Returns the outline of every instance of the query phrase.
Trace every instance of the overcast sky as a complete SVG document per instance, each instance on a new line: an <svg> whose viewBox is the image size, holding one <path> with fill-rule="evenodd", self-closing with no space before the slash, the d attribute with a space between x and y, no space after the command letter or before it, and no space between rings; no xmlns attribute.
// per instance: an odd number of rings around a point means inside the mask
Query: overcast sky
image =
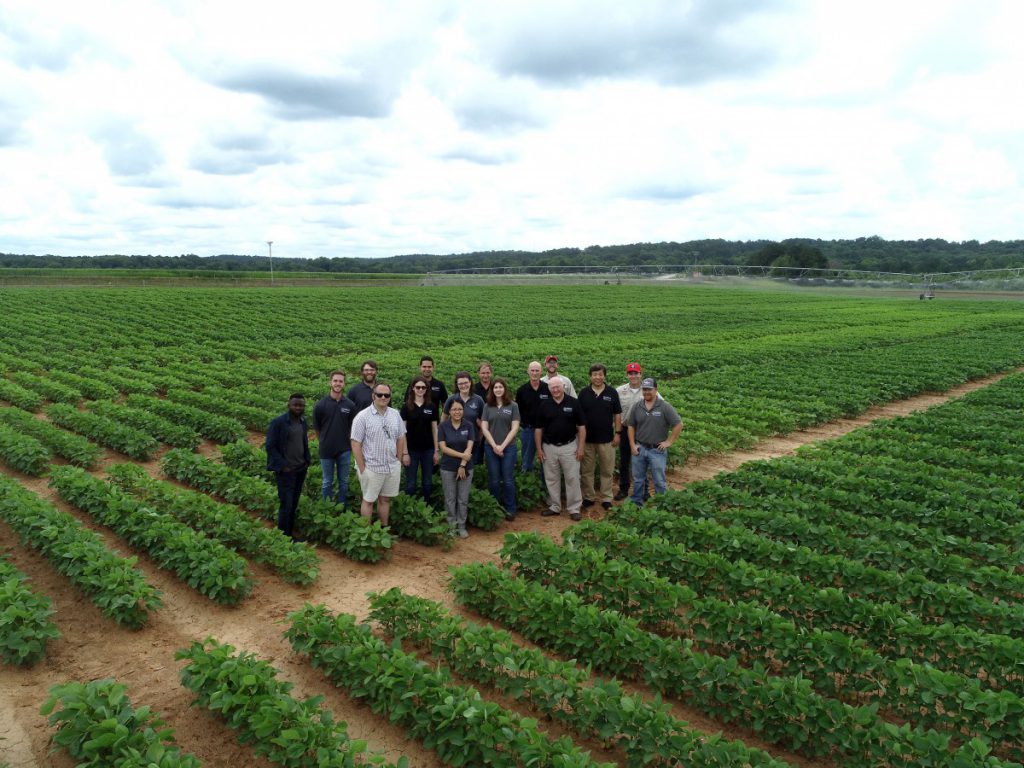
<svg viewBox="0 0 1024 768"><path fill-rule="evenodd" d="M533 2L255 2L2 0L0 18L0 252L74 255L121 253L266 253L269 239L275 256L381 256L718 238L855 237L977 239L1021 239L1024 162L1024 3L1017 0L795 1L749 0Z"/></svg>

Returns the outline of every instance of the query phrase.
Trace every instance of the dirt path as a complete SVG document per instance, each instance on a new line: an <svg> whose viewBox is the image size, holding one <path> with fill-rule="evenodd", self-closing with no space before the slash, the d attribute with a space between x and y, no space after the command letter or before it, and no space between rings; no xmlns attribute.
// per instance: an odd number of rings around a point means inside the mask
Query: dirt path
<svg viewBox="0 0 1024 768"><path fill-rule="evenodd" d="M201 758L206 766L270 766L236 743L234 733L213 716L189 707L190 696L178 683L179 662L174 661L174 651L209 635L261 656L280 668L284 677L294 683L296 696L325 695L325 705L346 723L353 738L364 738L393 759L405 754L414 766L442 766L436 755L330 685L320 674L292 654L281 634L284 616L305 602L326 603L332 610L364 617L367 611L366 591L395 587L454 606L446 590L448 568L471 561L494 560L505 532L530 530L558 537L570 521L527 513L493 533L473 532L469 539L457 542L449 552L400 541L390 562L374 565L357 564L324 547L316 548L322 560L320 580L307 589L288 584L263 567L251 566L257 585L251 597L237 608L224 608L209 601L141 555L138 563L150 582L163 591L164 605L139 632L124 629L105 618L41 557L20 543L9 526L0 523L0 550L31 577L33 588L54 598L61 638L51 644L45 659L30 670L0 667L0 758L13 768L70 767L74 763L62 753L49 754L50 729L38 711L51 685L73 679L84 680L111 676L129 685L129 697L138 705L149 704L175 728L179 745ZM872 409L859 418L839 421L794 434L765 440L750 450L694 462L671 473L673 488L737 467L744 462L792 453L798 446L840 435L874 420L917 411L988 384L1002 377L991 377L940 395L926 395ZM728 728L725 733L801 766L819 765L765 744L742 728ZM32 490L97 529L94 524L59 500L43 480L10 472ZM674 714L711 733L722 730L718 724L679 702L672 702ZM598 744L576 739L598 759L616 761L616 755L602 751ZM132 550L107 532L109 545L126 553ZM143 464L154 477L159 474L156 460ZM104 463L126 460L108 451ZM555 735L562 730L547 723Z"/></svg>

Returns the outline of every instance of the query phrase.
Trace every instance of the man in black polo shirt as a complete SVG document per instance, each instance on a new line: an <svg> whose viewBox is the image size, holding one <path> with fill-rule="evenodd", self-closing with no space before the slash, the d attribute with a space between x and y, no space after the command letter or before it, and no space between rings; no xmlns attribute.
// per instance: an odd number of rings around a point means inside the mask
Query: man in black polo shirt
<svg viewBox="0 0 1024 768"><path fill-rule="evenodd" d="M363 362L360 369L361 381L352 386L346 396L356 405L357 412L369 407L373 402L373 390L377 379L378 365L374 360L370 359Z"/></svg>
<svg viewBox="0 0 1024 768"><path fill-rule="evenodd" d="M586 440L581 467L582 476L581 483L583 499L582 506L588 508L593 505L599 493L603 509L608 510L612 507L613 476L615 459L615 447L619 442L619 435L622 409L616 389L606 386L606 367L598 362L590 367L590 384L581 390L578 400L586 421ZM599 469L600 481L596 494L594 480L595 466Z"/></svg>
<svg viewBox="0 0 1024 768"><path fill-rule="evenodd" d="M564 385L560 377L553 377L548 383L550 398L542 401L534 431L537 448L537 457L543 464L545 481L549 495L549 508L541 512L543 516L559 515L561 510L561 484L564 476L567 509L571 520L579 520L582 501L580 482L580 461L583 455L586 435L583 413L577 400L565 394Z"/></svg>
<svg viewBox="0 0 1024 768"><path fill-rule="evenodd" d="M515 398L520 411L521 423L520 435L521 443L521 473L527 473L533 471L533 464L536 453L535 429L538 419L539 409L542 402L550 398L550 393L547 383L541 381L542 369L540 361L532 361L527 368L529 380L517 390Z"/></svg>
<svg viewBox="0 0 1024 768"><path fill-rule="evenodd" d="M344 395L345 373L341 369L331 372L329 393L315 404L313 412L313 426L319 441L319 457L323 475L322 488L322 499L331 500L335 473L338 481L338 491L335 501L343 506L347 504L348 487L351 457L350 429L352 420L357 412L356 404Z"/></svg>
<svg viewBox="0 0 1024 768"><path fill-rule="evenodd" d="M420 360L420 376L427 382L430 392L430 398L432 402L440 407L447 401L449 394L444 383L439 379L434 378L434 361L432 357L425 355ZM411 381L406 390L404 403L407 399L412 386Z"/></svg>

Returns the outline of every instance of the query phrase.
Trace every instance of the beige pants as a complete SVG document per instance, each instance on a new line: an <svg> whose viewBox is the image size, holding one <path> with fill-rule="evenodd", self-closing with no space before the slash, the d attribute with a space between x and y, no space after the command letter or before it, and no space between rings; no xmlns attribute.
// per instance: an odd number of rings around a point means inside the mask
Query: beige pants
<svg viewBox="0 0 1024 768"><path fill-rule="evenodd" d="M579 514L582 506L582 497L580 483L580 462L576 460L577 441L573 440L565 446L555 446L547 443L543 444L544 459L543 464L544 477L549 496L549 509L558 514L561 510L561 484L564 476L567 511L571 514Z"/></svg>
<svg viewBox="0 0 1024 768"><path fill-rule="evenodd" d="M592 501L604 501L611 502L613 498L613 475L615 463L615 448L612 443L586 443L584 447L584 454L581 466L581 485L583 498ZM595 465L599 470L599 480L598 495L595 495Z"/></svg>

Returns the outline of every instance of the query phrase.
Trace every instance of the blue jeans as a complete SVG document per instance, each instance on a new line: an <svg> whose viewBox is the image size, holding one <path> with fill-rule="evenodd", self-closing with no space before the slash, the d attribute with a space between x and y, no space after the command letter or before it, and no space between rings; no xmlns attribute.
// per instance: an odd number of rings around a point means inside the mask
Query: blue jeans
<svg viewBox="0 0 1024 768"><path fill-rule="evenodd" d="M535 456L536 454L535 435L533 427L524 427L520 430L521 450L522 459L521 462L521 472L528 473L533 470Z"/></svg>
<svg viewBox="0 0 1024 768"><path fill-rule="evenodd" d="M514 443L506 448L503 456L497 457L489 443L484 446L488 476L489 491L505 510L507 514L513 515L517 513L515 478L515 467L516 453Z"/></svg>
<svg viewBox="0 0 1024 768"><path fill-rule="evenodd" d="M664 493L667 489L666 477L667 451L662 451L655 448L649 448L639 445L639 454L632 457L633 491L631 499L635 505L643 505L646 488L646 480L649 469L653 482L655 494Z"/></svg>
<svg viewBox="0 0 1024 768"><path fill-rule="evenodd" d="M280 471L275 473L279 498L278 527L283 533L289 536L294 536L294 530L295 516L308 468L304 465L302 468L288 472Z"/></svg>
<svg viewBox="0 0 1024 768"><path fill-rule="evenodd" d="M417 470L419 470L421 479L422 498L429 502L432 494L433 462L434 451L432 447L421 451L409 450L410 464L405 469L405 495L414 496L416 492L416 484Z"/></svg>
<svg viewBox="0 0 1024 768"><path fill-rule="evenodd" d="M338 494L334 498L339 504L346 505L347 501L351 455L351 450L340 453L336 458L321 458L320 462L323 474L322 491L322 499L331 501L335 473L337 473L338 487Z"/></svg>

